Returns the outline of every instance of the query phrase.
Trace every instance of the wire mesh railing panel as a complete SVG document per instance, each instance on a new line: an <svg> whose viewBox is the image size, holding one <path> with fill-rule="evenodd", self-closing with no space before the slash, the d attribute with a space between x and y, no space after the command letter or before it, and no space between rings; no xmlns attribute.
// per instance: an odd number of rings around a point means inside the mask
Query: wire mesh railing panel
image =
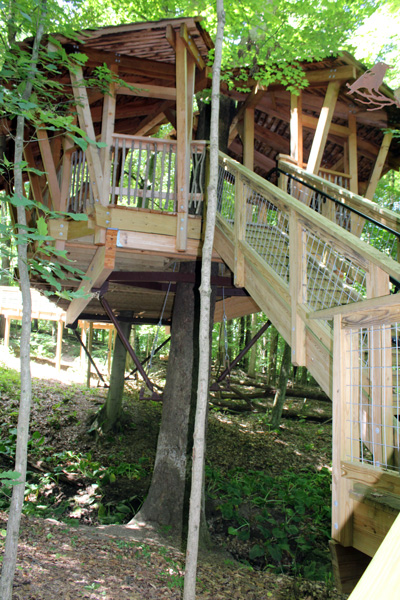
<svg viewBox="0 0 400 600"><path fill-rule="evenodd" d="M358 301L366 296L366 271L355 264L348 258L335 249L327 242L321 239L311 231L307 231L306 239L307 257L307 304L313 311Z"/></svg>
<svg viewBox="0 0 400 600"><path fill-rule="evenodd" d="M349 459L374 466L398 471L400 464L400 323L372 326L366 328L351 330L346 359L346 367L348 371L348 382L347 398L349 419L347 423Z"/></svg>
<svg viewBox="0 0 400 600"><path fill-rule="evenodd" d="M227 166L220 161L218 171L217 194L217 211L221 216L225 220L232 225L234 224L235 210L235 175L229 171Z"/></svg>
<svg viewBox="0 0 400 600"><path fill-rule="evenodd" d="M268 264L277 274L287 282L289 281L289 219L287 214L282 211L265 197L244 183L243 190L244 196L246 199L246 235L245 239L249 244Z"/></svg>
<svg viewBox="0 0 400 600"><path fill-rule="evenodd" d="M176 187L175 183L176 163L176 142L169 140L161 140L154 138L138 138L114 135L113 157L111 169L111 204L171 212L176 212Z"/></svg>
<svg viewBox="0 0 400 600"><path fill-rule="evenodd" d="M383 252L395 260L398 261L398 252L399 242L397 236L370 222L366 222L363 228L360 238L363 241L374 247L380 251Z"/></svg>
<svg viewBox="0 0 400 600"><path fill-rule="evenodd" d="M191 143L191 164L190 175L189 198L189 214L201 214L203 204L205 180L206 162L206 146L205 142L194 142Z"/></svg>
<svg viewBox="0 0 400 600"><path fill-rule="evenodd" d="M67 201L67 212L78 214L84 213L88 208L88 206L93 206L94 201L85 152L80 150L73 153L71 159L70 184Z"/></svg>

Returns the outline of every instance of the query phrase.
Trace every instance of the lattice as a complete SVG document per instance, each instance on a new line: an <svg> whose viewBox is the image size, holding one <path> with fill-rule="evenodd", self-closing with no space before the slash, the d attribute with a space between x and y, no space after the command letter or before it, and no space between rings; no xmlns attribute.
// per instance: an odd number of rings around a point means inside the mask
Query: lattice
<svg viewBox="0 0 400 600"><path fill-rule="evenodd" d="M350 342L346 364L349 372L348 399L349 406L348 435L350 453L348 458L362 463L394 470L398 470L400 465L400 367L399 359L400 353L400 335L399 322L391 325L372 326L350 332Z"/></svg>
<svg viewBox="0 0 400 600"><path fill-rule="evenodd" d="M225 165L219 164L217 190L217 211L225 220L231 224L234 224L235 204L235 176L230 172L228 170Z"/></svg>
<svg viewBox="0 0 400 600"><path fill-rule="evenodd" d="M289 221L288 216L261 194L244 185L244 194L247 199L246 206L246 240L249 244L268 264L277 274L287 282L289 279Z"/></svg>
<svg viewBox="0 0 400 600"><path fill-rule="evenodd" d="M314 310L318 310L357 301L365 297L366 275L365 271L314 234L308 230L306 237L307 251L307 304Z"/></svg>

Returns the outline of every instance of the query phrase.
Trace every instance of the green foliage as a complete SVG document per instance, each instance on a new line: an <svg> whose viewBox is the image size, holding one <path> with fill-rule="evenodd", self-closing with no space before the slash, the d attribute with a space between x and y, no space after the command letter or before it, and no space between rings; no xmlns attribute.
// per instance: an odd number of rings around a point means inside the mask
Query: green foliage
<svg viewBox="0 0 400 600"><path fill-rule="evenodd" d="M278 476L267 475L262 472L237 470L228 472L224 477L216 470L207 468L207 492L210 497L219 501L218 507L223 519L233 524L228 527L228 533L236 537L243 542L251 541L248 554L249 560L258 566L273 568L275 571L299 575L314 579L324 579L330 568L330 561L326 547L326 543L330 535L330 493L331 473L326 469L316 472L304 469L299 473L284 471Z"/></svg>

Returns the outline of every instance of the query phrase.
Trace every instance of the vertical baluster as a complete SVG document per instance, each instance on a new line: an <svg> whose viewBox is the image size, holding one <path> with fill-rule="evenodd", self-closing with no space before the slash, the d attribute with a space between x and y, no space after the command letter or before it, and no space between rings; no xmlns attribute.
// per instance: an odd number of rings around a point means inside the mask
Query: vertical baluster
<svg viewBox="0 0 400 600"><path fill-rule="evenodd" d="M149 143L146 143L146 163L144 180L143 199L143 207L147 209L147 190L149 174L150 160L151 147Z"/></svg>
<svg viewBox="0 0 400 600"><path fill-rule="evenodd" d="M75 191L75 187L76 165L76 158L77 153L75 151L72 155L71 159L70 180L70 184L68 192L67 207L67 212L72 212L73 208L72 210L71 200L74 196Z"/></svg>
<svg viewBox="0 0 400 600"><path fill-rule="evenodd" d="M82 192L83 171L82 167L84 154L81 150L79 153L79 157L77 173L77 190L75 195L74 208L75 213L80 213L80 208Z"/></svg>
<svg viewBox="0 0 400 600"><path fill-rule="evenodd" d="M154 209L154 204L155 182L157 166L158 151L157 148L157 142L154 142L154 153L152 156L152 169L153 169L151 189L151 208Z"/></svg>
<svg viewBox="0 0 400 600"><path fill-rule="evenodd" d="M134 145L134 140L131 141L130 153L130 155L128 151L129 159L128 182L128 205L130 205L131 189L132 166L133 157Z"/></svg>
<svg viewBox="0 0 400 600"><path fill-rule="evenodd" d="M164 179L165 159L166 145L167 144L163 143L163 146L161 158L161 167L159 193L159 202L160 210L164 210L163 197L163 185Z"/></svg>
<svg viewBox="0 0 400 600"><path fill-rule="evenodd" d="M116 138L115 139L114 154L113 163L113 171L112 186L111 203L115 205L115 193L116 181L117 165L117 161L119 145L119 141L118 137Z"/></svg>
<svg viewBox="0 0 400 600"><path fill-rule="evenodd" d="M126 142L125 138L123 139L122 148L121 166L120 168L121 172L120 173L120 182L119 187L120 191L119 196L119 202L120 204L123 197L124 179L124 170L126 154Z"/></svg>
<svg viewBox="0 0 400 600"><path fill-rule="evenodd" d="M142 146L142 143L143 142L139 141L139 152L137 164L136 179L135 189L134 196L136 203L137 207L141 206L142 204L139 200L138 196L139 182L141 176L140 172L141 166Z"/></svg>
<svg viewBox="0 0 400 600"><path fill-rule="evenodd" d="M169 146L168 165L168 179L167 183L166 202L166 207L168 211L169 209L170 190L171 182L171 165L172 149L172 145Z"/></svg>

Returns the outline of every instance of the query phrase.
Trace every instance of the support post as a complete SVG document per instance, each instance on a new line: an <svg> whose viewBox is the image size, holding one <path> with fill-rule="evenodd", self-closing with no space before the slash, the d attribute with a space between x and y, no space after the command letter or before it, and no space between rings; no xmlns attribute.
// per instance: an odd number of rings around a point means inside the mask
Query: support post
<svg viewBox="0 0 400 600"><path fill-rule="evenodd" d="M334 112L336 103L340 88L340 81L331 81L328 85L323 105L320 114L312 145L306 170L308 173L317 174L321 165L321 163L329 130Z"/></svg>
<svg viewBox="0 0 400 600"><path fill-rule="evenodd" d="M5 325L4 340L4 344L7 349L9 347L10 335L11 324L11 320L10 316L7 315L5 318Z"/></svg>
<svg viewBox="0 0 400 600"><path fill-rule="evenodd" d="M378 182L382 174L382 170L383 170L393 135L392 130L384 135L380 149L375 163L374 168L369 181L367 190L365 194L365 198L372 200L374 196Z"/></svg>
<svg viewBox="0 0 400 600"><path fill-rule="evenodd" d="M291 94L290 130L290 155L293 160L295 160L299 167L303 168L303 137L302 114L302 94L300 91L299 95Z"/></svg>
<svg viewBox="0 0 400 600"><path fill-rule="evenodd" d="M291 210L289 220L289 274L291 305L291 361L294 366L306 366L306 331L305 323L299 313L299 306L305 305L307 293L307 263L306 240L306 233L303 227L299 221L294 210Z"/></svg>
<svg viewBox="0 0 400 600"><path fill-rule="evenodd" d="M93 336L93 322L89 323L88 344L88 355L90 356L92 352ZM91 362L92 361L88 360L87 369L87 377L86 384L88 388L90 388L91 370Z"/></svg>
<svg viewBox="0 0 400 600"><path fill-rule="evenodd" d="M245 186L239 174L236 175L235 190L234 233L235 268L234 273L234 282L236 287L245 287L244 256L240 246L241 241L245 240L246 230L246 209Z"/></svg>

